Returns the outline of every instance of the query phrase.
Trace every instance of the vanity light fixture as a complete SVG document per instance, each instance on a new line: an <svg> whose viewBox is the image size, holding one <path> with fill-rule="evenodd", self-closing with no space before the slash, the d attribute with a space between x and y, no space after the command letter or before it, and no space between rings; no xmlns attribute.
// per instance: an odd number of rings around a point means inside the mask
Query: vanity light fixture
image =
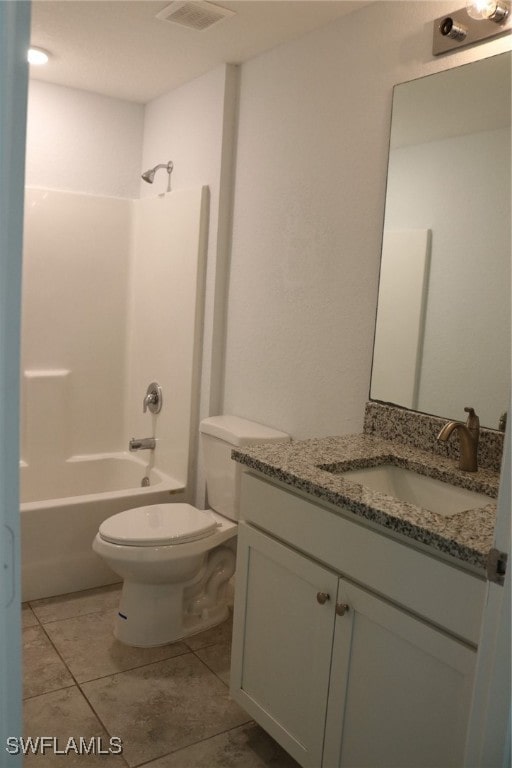
<svg viewBox="0 0 512 768"><path fill-rule="evenodd" d="M42 48L34 47L30 47L28 51L27 58L30 65L38 66L42 66L48 63L49 59L49 53Z"/></svg>
<svg viewBox="0 0 512 768"><path fill-rule="evenodd" d="M468 0L466 7L467 13L472 19L479 20L488 19L500 24L507 18L510 12L510 4L501 0Z"/></svg>
<svg viewBox="0 0 512 768"><path fill-rule="evenodd" d="M438 55L506 33L512 30L511 0L468 0L466 7L434 20L433 43L433 54Z"/></svg>

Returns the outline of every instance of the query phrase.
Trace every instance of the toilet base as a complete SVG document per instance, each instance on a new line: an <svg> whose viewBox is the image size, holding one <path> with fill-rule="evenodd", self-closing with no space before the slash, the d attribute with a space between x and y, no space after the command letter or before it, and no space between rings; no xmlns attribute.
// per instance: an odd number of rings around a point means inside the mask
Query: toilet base
<svg viewBox="0 0 512 768"><path fill-rule="evenodd" d="M215 560L226 563L226 548L220 548L211 559L211 565L198 580L193 580L187 584L151 584L134 582L129 580L124 581L119 608L115 618L114 635L119 641L130 646L143 647L153 647L175 642L215 626L228 619L229 611L226 599L227 581L234 571L234 554L228 550L227 562L233 565L228 569L214 569ZM211 594L204 590L205 582L215 587ZM220 579L222 583L214 583Z"/></svg>
<svg viewBox="0 0 512 768"><path fill-rule="evenodd" d="M124 612L121 604L115 620L114 635L121 643L135 647L152 647L164 645L182 640L187 637L197 634L220 624L228 618L230 613L227 604L222 605L203 616L187 616L182 622L171 621L169 616L165 621L160 615L156 622L153 615L148 618L148 609L142 611L138 610L134 611L124 608Z"/></svg>

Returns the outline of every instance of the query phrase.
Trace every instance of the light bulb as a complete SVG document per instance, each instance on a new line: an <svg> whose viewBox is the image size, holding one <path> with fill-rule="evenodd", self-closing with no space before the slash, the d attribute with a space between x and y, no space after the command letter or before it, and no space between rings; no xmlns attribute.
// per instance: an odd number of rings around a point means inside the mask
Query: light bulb
<svg viewBox="0 0 512 768"><path fill-rule="evenodd" d="M466 8L468 15L475 20L480 20L489 19L494 21L500 23L506 19L509 13L509 8L508 3L503 0L468 0Z"/></svg>
<svg viewBox="0 0 512 768"><path fill-rule="evenodd" d="M31 47L28 52L27 59L30 65L41 66L47 63L49 59L49 54L42 49L38 48L33 48Z"/></svg>

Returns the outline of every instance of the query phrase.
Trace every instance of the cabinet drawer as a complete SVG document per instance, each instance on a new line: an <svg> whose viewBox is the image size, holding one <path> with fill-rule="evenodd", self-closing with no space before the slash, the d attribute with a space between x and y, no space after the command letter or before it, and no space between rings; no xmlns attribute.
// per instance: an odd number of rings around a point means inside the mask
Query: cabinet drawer
<svg viewBox="0 0 512 768"><path fill-rule="evenodd" d="M242 518L332 568L339 574L345 576L471 643L478 644L485 591L485 581L469 573L366 527L364 523L350 520L335 511L275 485L259 476L247 472L242 475Z"/></svg>

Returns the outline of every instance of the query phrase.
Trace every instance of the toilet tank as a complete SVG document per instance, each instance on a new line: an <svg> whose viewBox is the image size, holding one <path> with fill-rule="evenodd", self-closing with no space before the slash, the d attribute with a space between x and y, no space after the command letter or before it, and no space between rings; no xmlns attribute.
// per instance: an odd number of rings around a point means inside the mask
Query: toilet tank
<svg viewBox="0 0 512 768"><path fill-rule="evenodd" d="M278 442L289 442L291 438L288 434L245 419L230 415L223 415L206 418L200 424L200 439L205 471L209 506L218 513L232 520L237 520L239 516L240 484L242 466L231 459L231 452L233 448L247 445L251 443Z"/></svg>

